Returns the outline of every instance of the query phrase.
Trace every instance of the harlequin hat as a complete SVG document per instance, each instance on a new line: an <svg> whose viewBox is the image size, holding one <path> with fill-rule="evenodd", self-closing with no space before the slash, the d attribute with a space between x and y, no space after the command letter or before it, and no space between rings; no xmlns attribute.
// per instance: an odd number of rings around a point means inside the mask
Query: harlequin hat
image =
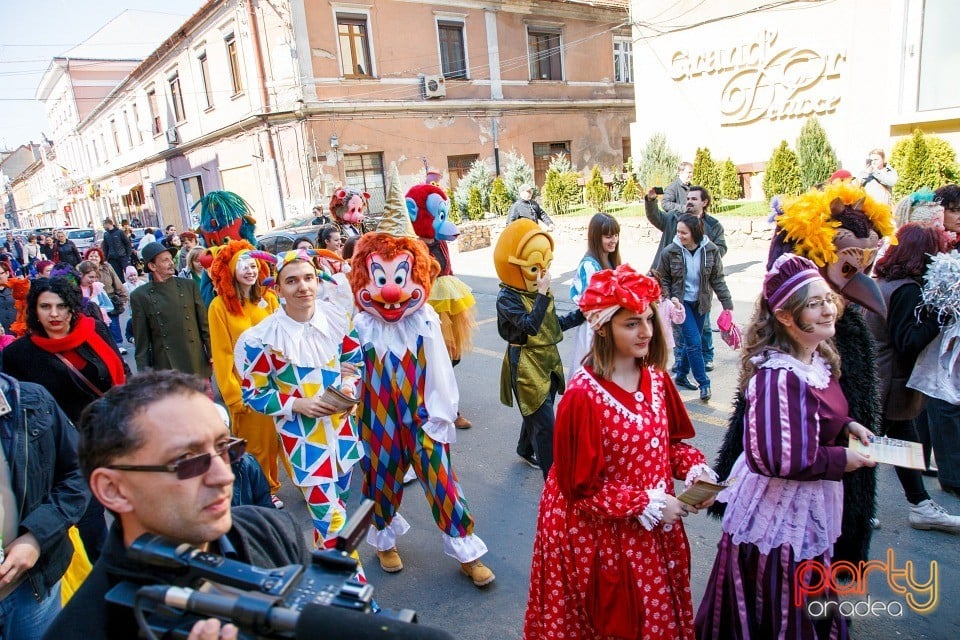
<svg viewBox="0 0 960 640"><path fill-rule="evenodd" d="M655 279L640 273L627 264L621 264L615 270L606 269L594 273L587 288L580 298L579 305L592 329L597 330L609 321L622 307L637 313L644 313L650 304L659 300L661 295L660 285Z"/></svg>

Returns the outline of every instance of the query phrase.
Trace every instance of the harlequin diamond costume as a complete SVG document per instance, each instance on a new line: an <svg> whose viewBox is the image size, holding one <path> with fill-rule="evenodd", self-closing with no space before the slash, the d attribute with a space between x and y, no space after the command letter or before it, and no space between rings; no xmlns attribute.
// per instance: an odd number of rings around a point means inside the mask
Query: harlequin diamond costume
<svg viewBox="0 0 960 640"><path fill-rule="evenodd" d="M354 319L362 346L364 371L359 414L362 438L369 456L363 462L364 475L363 496L375 502L373 523L367 539L376 547L382 568L389 573L401 570L403 565L396 548L396 539L410 528L398 511L403 495L403 477L409 465L415 470L442 535L444 552L461 563L461 570L479 587L493 582L495 575L478 560L488 550L482 540L473 533L474 523L450 460L450 446L456 439L455 423L459 394L436 311L425 303L440 267L412 232L409 218L400 199L399 184L393 183L384 218L376 233L364 235L357 243L349 276L358 311Z"/></svg>
<svg viewBox="0 0 960 640"><path fill-rule="evenodd" d="M669 525L662 522L667 495L675 495L674 478L683 480L689 486L704 473L713 478L702 453L684 441L696 435L680 396L668 376L659 366L640 364L637 388L628 390L601 376L588 364L574 373L558 407L555 430L555 462L545 484L540 504L524 630L524 640L577 639L581 640L622 639L694 639L690 571L690 549L681 520ZM622 307L640 315L660 298L660 286L654 279L637 273L628 265L596 273L579 303L594 330L610 330L610 320ZM663 340L662 329L654 319L655 329Z"/></svg>
<svg viewBox="0 0 960 640"><path fill-rule="evenodd" d="M314 398L330 387L355 397L358 391L359 375L342 373L342 364L362 365L359 344L348 311L330 302L317 298L313 316L306 322L299 322L290 317L283 307L241 335L234 351L236 367L240 375L243 401L255 411L273 416L281 441L281 446L293 469L293 480L303 493L313 520L317 543L332 549L336 537L346 520L345 503L353 467L361 459L363 452L355 426L343 412L316 419L293 411L294 401L300 398ZM279 254L277 280L281 281L285 267L298 261L313 265L313 252L300 250Z"/></svg>
<svg viewBox="0 0 960 640"><path fill-rule="evenodd" d="M876 433L880 426L879 391L874 343L863 316L861 305L885 317L886 309L881 292L873 280L866 275L872 266L882 237L889 237L895 243L893 217L889 207L872 200L862 189L843 182L834 182L822 191L814 190L783 204L783 212L776 217L777 228L768 260L768 270L780 255L788 252L803 256L814 262L829 285L845 298L845 310L836 323L834 341L841 360L840 386L849 405L849 417ZM856 562L867 560L872 532L871 520L875 514L876 477L874 468L862 468L843 476L843 510L841 536L834 545L833 560ZM743 450L746 402L743 393L737 393L735 406L715 468L721 477L727 477ZM713 515L722 516L725 507L722 502L710 507Z"/></svg>

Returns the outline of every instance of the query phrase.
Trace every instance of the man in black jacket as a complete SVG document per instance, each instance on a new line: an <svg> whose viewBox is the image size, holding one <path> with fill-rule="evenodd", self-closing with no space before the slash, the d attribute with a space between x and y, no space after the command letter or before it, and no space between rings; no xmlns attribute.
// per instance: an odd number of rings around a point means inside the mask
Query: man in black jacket
<svg viewBox="0 0 960 640"><path fill-rule="evenodd" d="M104 231L102 243L102 250L106 259L118 275L122 277L125 272L126 267L130 265L132 251L132 247L129 238L125 232L117 227L111 218L108 218L103 221Z"/></svg>
<svg viewBox="0 0 960 640"><path fill-rule="evenodd" d="M60 580L71 560L73 549L67 534L68 528L77 523L84 512L89 496L78 466L76 432L48 392L39 385L20 382L0 373L0 436L3 458L0 468L0 530L6 557L0 562L0 638L36 638L42 635L60 608Z"/></svg>
<svg viewBox="0 0 960 640"><path fill-rule="evenodd" d="M132 609L105 602L106 593L123 580L139 585L177 583L176 572L143 564L129 555L128 548L142 533L156 534L249 564L272 567L307 563L309 555L304 536L288 513L257 507L230 508L234 478L229 462L243 454L245 441L233 438L205 391L205 382L195 376L172 370L158 370L135 376L88 407L80 421L80 464L93 492L116 517L103 552L87 579L44 636L58 640L126 639L138 637L138 629ZM218 637L220 623L208 620L194 624L190 638ZM224 625L222 638L236 637L233 625ZM210 633L205 624L217 626L217 633Z"/></svg>
<svg viewBox="0 0 960 640"><path fill-rule="evenodd" d="M548 231L554 230L554 224L551 218L533 198L533 194L534 186L525 184L520 187L518 200L512 204L508 212L507 223L508 224L518 219L523 218L539 223L541 222L546 225Z"/></svg>

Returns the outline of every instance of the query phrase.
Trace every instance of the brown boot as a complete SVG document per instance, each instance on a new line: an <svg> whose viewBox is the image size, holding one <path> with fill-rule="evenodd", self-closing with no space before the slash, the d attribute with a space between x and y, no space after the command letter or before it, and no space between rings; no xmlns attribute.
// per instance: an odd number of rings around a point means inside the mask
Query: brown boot
<svg viewBox="0 0 960 640"><path fill-rule="evenodd" d="M401 571L403 568L403 564L396 547L394 547L388 550L384 551L377 550L377 555L379 559L382 570L389 573L393 573Z"/></svg>
<svg viewBox="0 0 960 640"><path fill-rule="evenodd" d="M471 578L475 586L482 587L491 583L495 580L495 574L479 560L475 560L467 563L461 563L461 572L465 575Z"/></svg>
<svg viewBox="0 0 960 640"><path fill-rule="evenodd" d="M458 412L457 417L454 422L454 426L458 429L468 429L472 427L472 423Z"/></svg>

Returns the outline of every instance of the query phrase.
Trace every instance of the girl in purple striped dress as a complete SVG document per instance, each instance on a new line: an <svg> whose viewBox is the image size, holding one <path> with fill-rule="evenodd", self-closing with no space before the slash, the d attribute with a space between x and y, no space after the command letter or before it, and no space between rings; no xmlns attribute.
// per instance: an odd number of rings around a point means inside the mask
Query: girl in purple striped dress
<svg viewBox="0 0 960 640"><path fill-rule="evenodd" d="M776 261L764 281L763 292L745 342L740 383L747 400L743 451L729 475L737 480L716 498L728 504L722 524L723 531L711 576L694 623L699 639L840 639L849 637L845 620L830 606L826 616L811 617L825 608L808 604L836 597L830 592L817 593L817 575L807 570L796 576L798 564L811 559L829 573L833 544L840 534L843 498L842 474L876 462L845 447L848 437L856 437L866 444L869 431L848 416L848 404L839 385L839 359L832 343L840 302L811 260L786 253Z"/></svg>

